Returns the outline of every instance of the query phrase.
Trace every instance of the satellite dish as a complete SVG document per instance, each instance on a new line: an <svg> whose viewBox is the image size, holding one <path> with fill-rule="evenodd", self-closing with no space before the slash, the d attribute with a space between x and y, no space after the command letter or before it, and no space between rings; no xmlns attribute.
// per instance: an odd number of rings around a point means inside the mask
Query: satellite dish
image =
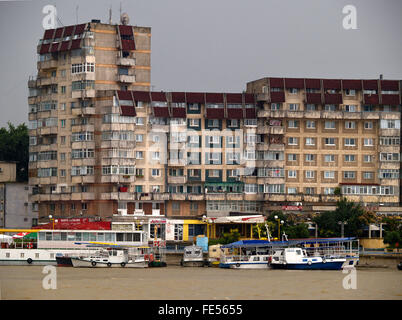
<svg viewBox="0 0 402 320"><path fill-rule="evenodd" d="M123 13L121 16L121 23L124 25L128 25L129 21L129 17L127 13Z"/></svg>

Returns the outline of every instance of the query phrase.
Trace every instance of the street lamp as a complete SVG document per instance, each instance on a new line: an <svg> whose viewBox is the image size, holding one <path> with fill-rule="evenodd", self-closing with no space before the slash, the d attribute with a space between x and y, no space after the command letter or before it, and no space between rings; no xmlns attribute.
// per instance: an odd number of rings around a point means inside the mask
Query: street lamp
<svg viewBox="0 0 402 320"><path fill-rule="evenodd" d="M49 215L50 222L51 220L52 222L52 228L54 231L54 220L52 215Z"/></svg>
<svg viewBox="0 0 402 320"><path fill-rule="evenodd" d="M338 224L341 225L341 236L343 239L344 235L344 225L347 225L347 221L338 221Z"/></svg>
<svg viewBox="0 0 402 320"><path fill-rule="evenodd" d="M284 221L279 219L277 215L274 216L274 217L278 222L278 241L280 238L280 227L281 223L283 226L284 222Z"/></svg>

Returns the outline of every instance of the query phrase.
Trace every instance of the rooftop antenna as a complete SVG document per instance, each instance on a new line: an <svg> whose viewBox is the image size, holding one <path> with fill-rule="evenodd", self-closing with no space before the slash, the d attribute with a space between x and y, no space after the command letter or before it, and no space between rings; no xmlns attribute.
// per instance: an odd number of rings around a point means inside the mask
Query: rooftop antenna
<svg viewBox="0 0 402 320"><path fill-rule="evenodd" d="M109 13L109 24L112 24L112 6L110 6Z"/></svg>
<svg viewBox="0 0 402 320"><path fill-rule="evenodd" d="M380 74L380 80L383 80L383 74Z"/></svg>

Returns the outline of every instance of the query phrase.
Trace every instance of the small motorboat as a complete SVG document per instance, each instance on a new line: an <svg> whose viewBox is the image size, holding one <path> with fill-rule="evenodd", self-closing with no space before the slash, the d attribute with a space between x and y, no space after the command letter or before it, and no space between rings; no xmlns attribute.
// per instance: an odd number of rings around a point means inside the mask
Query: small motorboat
<svg viewBox="0 0 402 320"><path fill-rule="evenodd" d="M203 252L202 247L193 245L191 246L187 246L184 248L184 252L183 257L181 260L181 266L199 267L203 267L206 263L203 256Z"/></svg>

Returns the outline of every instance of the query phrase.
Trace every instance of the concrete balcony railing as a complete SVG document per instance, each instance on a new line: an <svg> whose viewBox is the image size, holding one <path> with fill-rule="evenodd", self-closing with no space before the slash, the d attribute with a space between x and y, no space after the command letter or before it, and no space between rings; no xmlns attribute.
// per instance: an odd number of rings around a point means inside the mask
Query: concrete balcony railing
<svg viewBox="0 0 402 320"><path fill-rule="evenodd" d="M76 90L72 91L72 98L74 99L78 99L78 98L82 99L89 98L93 98L97 95L96 94L94 89L87 89L85 90Z"/></svg>
<svg viewBox="0 0 402 320"><path fill-rule="evenodd" d="M71 109L72 115L94 115L96 112L96 108L94 107L85 107L81 108L73 108Z"/></svg>
<svg viewBox="0 0 402 320"><path fill-rule="evenodd" d="M84 124L82 125L72 125L71 127L71 131L74 132L94 132L94 130L95 126L92 124Z"/></svg>
<svg viewBox="0 0 402 320"><path fill-rule="evenodd" d="M74 149L95 149L95 142L93 141L81 141L77 142L72 142L71 144L71 148Z"/></svg>
<svg viewBox="0 0 402 320"><path fill-rule="evenodd" d="M58 61L54 59L50 59L52 60L42 61L37 62L37 69L40 70L50 69L54 69L58 67Z"/></svg>
<svg viewBox="0 0 402 320"><path fill-rule="evenodd" d="M95 176L93 175L83 175L81 176L72 176L71 179L72 183L77 184L86 184L95 183Z"/></svg>
<svg viewBox="0 0 402 320"><path fill-rule="evenodd" d="M171 166L186 166L187 164L187 160L185 159L169 159L168 161L168 165Z"/></svg>
<svg viewBox="0 0 402 320"><path fill-rule="evenodd" d="M183 184L187 182L187 176L168 176L168 183L171 184Z"/></svg>
<svg viewBox="0 0 402 320"><path fill-rule="evenodd" d="M136 82L136 77L133 75L118 75L118 81L120 82L127 83L131 83Z"/></svg>
<svg viewBox="0 0 402 320"><path fill-rule="evenodd" d="M118 65L125 66L135 66L135 63L137 61L133 58L128 58L118 57L116 61L117 66Z"/></svg>
<svg viewBox="0 0 402 320"><path fill-rule="evenodd" d="M182 201L186 200L186 194L172 193L170 195L170 200L178 201Z"/></svg>
<svg viewBox="0 0 402 320"><path fill-rule="evenodd" d="M205 198L204 194L187 194L187 199L191 201L201 201L205 199Z"/></svg>

